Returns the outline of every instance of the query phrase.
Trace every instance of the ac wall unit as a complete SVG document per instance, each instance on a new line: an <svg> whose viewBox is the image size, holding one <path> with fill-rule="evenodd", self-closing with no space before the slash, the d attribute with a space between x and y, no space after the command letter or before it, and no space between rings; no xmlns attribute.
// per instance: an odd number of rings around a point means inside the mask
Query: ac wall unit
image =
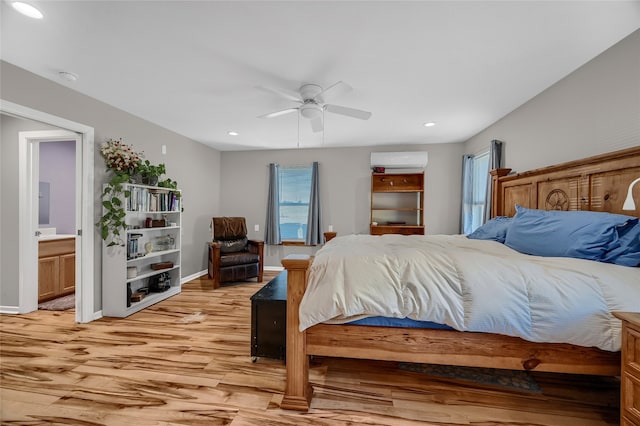
<svg viewBox="0 0 640 426"><path fill-rule="evenodd" d="M371 168L378 167L391 168L395 169L400 168L405 169L426 168L428 160L428 153L425 151L421 151L417 152L371 152Z"/></svg>

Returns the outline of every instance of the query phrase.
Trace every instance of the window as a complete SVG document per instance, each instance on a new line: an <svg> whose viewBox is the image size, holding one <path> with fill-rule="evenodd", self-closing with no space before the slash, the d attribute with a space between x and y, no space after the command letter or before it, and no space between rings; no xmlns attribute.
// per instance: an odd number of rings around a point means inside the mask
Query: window
<svg viewBox="0 0 640 426"><path fill-rule="evenodd" d="M279 167L279 208L280 214L279 218L280 236L282 241L305 241L307 227L311 187L312 165L305 166Z"/></svg>
<svg viewBox="0 0 640 426"><path fill-rule="evenodd" d="M463 169L463 200L462 213L461 232L467 234L472 232L484 223L485 210L487 207L487 190L489 167L489 151L475 156L466 155Z"/></svg>
<svg viewBox="0 0 640 426"><path fill-rule="evenodd" d="M487 205L487 188L489 168L489 152L484 153L473 157L472 190L472 199L471 214L472 218L471 222L472 232L483 224L485 212Z"/></svg>

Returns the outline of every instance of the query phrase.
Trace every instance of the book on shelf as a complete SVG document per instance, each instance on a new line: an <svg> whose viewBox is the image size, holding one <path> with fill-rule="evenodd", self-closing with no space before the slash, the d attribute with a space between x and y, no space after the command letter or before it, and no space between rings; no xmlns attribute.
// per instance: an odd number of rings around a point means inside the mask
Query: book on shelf
<svg viewBox="0 0 640 426"><path fill-rule="evenodd" d="M127 247L127 258L128 260L136 258L138 254L138 239L143 235L141 234L136 233L134 234L129 234L128 236Z"/></svg>
<svg viewBox="0 0 640 426"><path fill-rule="evenodd" d="M158 209L158 193L155 191L151 191L150 194L150 200L149 211L157 211Z"/></svg>
<svg viewBox="0 0 640 426"><path fill-rule="evenodd" d="M127 209L130 211L179 211L180 198L178 197L176 192L168 190L152 189L137 187L130 187L130 195L127 200Z"/></svg>

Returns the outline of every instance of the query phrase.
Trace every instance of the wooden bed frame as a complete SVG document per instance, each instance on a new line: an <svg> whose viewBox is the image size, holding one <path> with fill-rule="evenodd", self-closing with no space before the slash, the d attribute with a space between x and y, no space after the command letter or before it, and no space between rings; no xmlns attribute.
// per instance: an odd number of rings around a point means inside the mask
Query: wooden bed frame
<svg viewBox="0 0 640 426"><path fill-rule="evenodd" d="M494 334L425 329L319 324L299 333L299 305L305 290L309 269L314 257L303 255L289 255L282 262L288 273L286 370L287 376L285 394L280 408L307 411L309 407L313 391L308 379L309 355L438 364L613 376L620 374L620 353L566 344L533 343L519 338ZM640 175L640 147L516 174L509 174L510 169L500 169L493 171L492 215L514 215L516 203L528 208L603 211L640 217L640 184L636 185L633 192L637 207L635 211L622 211L629 184Z"/></svg>

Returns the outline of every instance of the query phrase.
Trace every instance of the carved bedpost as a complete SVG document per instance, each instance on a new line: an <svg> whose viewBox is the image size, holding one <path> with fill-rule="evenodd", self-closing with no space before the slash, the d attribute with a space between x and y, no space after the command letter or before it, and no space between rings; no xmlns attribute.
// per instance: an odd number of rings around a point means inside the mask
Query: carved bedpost
<svg viewBox="0 0 640 426"><path fill-rule="evenodd" d="M503 195L501 190L499 190L498 183L498 178L508 175L511 170L510 168L501 168L497 169L494 169L490 171L492 185L491 200L491 218L498 216L504 215L504 208L502 200Z"/></svg>
<svg viewBox="0 0 640 426"><path fill-rule="evenodd" d="M299 306L306 288L309 269L313 259L311 255L289 255L281 261L287 272L287 312L286 331L287 335L286 350L286 383L285 392L280 408L287 409L305 411L309 409L310 402L313 391L308 381L309 365L309 360L306 354L306 332L299 332Z"/></svg>

